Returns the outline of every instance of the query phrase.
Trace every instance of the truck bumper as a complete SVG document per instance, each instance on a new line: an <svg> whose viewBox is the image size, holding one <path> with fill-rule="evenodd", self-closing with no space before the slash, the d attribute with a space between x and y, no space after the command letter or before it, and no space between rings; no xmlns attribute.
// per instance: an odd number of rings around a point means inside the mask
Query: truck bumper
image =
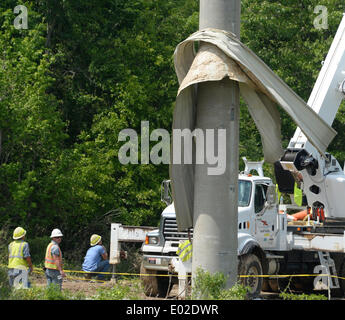
<svg viewBox="0 0 345 320"><path fill-rule="evenodd" d="M159 255L144 255L143 258L143 265L146 269L151 270L164 271L168 272L168 268L171 261L172 257L163 256Z"/></svg>

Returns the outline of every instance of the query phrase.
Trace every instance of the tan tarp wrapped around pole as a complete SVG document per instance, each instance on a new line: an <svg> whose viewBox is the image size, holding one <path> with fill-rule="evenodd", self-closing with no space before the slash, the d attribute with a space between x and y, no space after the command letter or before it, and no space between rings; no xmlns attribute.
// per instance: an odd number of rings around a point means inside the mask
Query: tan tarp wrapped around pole
<svg viewBox="0 0 345 320"><path fill-rule="evenodd" d="M279 159L283 152L281 144L280 119L279 113L275 104L279 104L289 115L319 152L323 154L336 133L325 121L321 118L257 56L231 33L215 29L205 29L195 33L177 46L174 55L175 70L180 84L175 106L173 118L173 129L189 129L193 132L195 125L197 83L209 81L219 81L226 77L239 82L241 95L246 102L250 113L261 135L265 160L266 162L273 163ZM193 226L194 164L177 164L171 161L170 170L170 176L177 220L179 231ZM203 43L202 48L195 55L194 44L199 41ZM174 142L172 148L172 155L174 151ZM181 153L183 159L183 149Z"/></svg>

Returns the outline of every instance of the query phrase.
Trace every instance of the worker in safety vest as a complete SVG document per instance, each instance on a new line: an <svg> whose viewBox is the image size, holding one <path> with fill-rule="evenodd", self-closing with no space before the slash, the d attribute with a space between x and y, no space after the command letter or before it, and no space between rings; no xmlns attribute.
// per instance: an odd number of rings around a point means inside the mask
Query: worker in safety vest
<svg viewBox="0 0 345 320"><path fill-rule="evenodd" d="M276 192L278 201L278 203L283 203L283 199L281 198L282 196L282 194L279 190L278 184L276 184L276 190L275 188Z"/></svg>
<svg viewBox="0 0 345 320"><path fill-rule="evenodd" d="M303 202L303 191L299 188L297 183L295 181L294 188L294 201L298 206L302 206ZM281 201L282 194L279 190L278 185L276 185L276 191L279 204Z"/></svg>
<svg viewBox="0 0 345 320"><path fill-rule="evenodd" d="M303 200L303 194L302 190L298 187L297 183L295 183L294 188L294 201L298 206L302 206Z"/></svg>
<svg viewBox="0 0 345 320"><path fill-rule="evenodd" d="M13 233L13 237L14 241L11 242L8 247L9 257L8 265L9 271L8 269L9 282L10 286L15 286L20 285L24 288L30 287L30 283L28 279L28 273L31 273L33 269L28 243L24 241L26 232L22 227L17 227Z"/></svg>
<svg viewBox="0 0 345 320"><path fill-rule="evenodd" d="M297 175L297 181L295 182L294 189L294 202L299 206L303 206L301 205L306 204L306 197L302 190L303 190L303 177L301 173L299 172Z"/></svg>
<svg viewBox="0 0 345 320"><path fill-rule="evenodd" d="M179 244L179 246L177 252L176 252L179 257L181 260L181 261L185 262L191 259L192 255L192 244L189 239Z"/></svg>
<svg viewBox="0 0 345 320"><path fill-rule="evenodd" d="M192 245L191 232L189 228L188 231L188 240L185 241L179 244L178 250L176 252L182 262L185 262L191 260L192 256Z"/></svg>
<svg viewBox="0 0 345 320"><path fill-rule="evenodd" d="M90 247L87 252L82 265L82 270L88 272L87 277L90 280L92 273L103 272L108 272L110 266L109 264L108 255L106 249L102 244L102 237L94 233L90 238ZM98 274L97 278L100 280L104 280L104 274Z"/></svg>
<svg viewBox="0 0 345 320"><path fill-rule="evenodd" d="M45 257L45 272L47 280L47 286L50 286L52 284L57 284L61 291L62 285L62 278L66 276L63 270L62 255L61 248L60 250L59 244L61 243L63 235L59 229L54 229L52 232L50 237L52 240L47 247Z"/></svg>

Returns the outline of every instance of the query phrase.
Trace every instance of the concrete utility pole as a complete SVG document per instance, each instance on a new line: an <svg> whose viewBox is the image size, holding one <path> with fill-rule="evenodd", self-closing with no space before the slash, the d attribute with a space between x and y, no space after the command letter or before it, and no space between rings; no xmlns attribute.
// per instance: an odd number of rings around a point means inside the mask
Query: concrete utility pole
<svg viewBox="0 0 345 320"><path fill-rule="evenodd" d="M206 170L209 166L205 160L204 165L195 165L194 206L193 259L192 272L194 276L199 267L211 273L221 272L228 276L227 288L232 287L237 279L237 252L238 242L237 238L238 212L238 163L239 153L238 149L239 139L239 92L238 83L227 78L217 82L205 82L198 85L196 128L204 129L215 129L215 138L217 134L217 129L226 129L226 169L223 175L208 175ZM199 29L214 28L229 31L240 37L240 0L200 0L200 14ZM215 154L217 154L217 145L215 145Z"/></svg>

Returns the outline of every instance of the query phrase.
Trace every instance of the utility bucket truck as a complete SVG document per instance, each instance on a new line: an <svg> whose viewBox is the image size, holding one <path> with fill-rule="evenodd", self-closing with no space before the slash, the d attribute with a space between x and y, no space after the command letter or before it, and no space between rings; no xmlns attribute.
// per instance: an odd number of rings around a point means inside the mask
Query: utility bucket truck
<svg viewBox="0 0 345 320"><path fill-rule="evenodd" d="M271 179L263 176L262 163L250 163L244 158L246 166L245 171L239 174L238 181L238 256L239 274L247 277L241 277L240 281L245 285L250 287L250 294L256 296L264 287L276 291L281 283L276 275L310 274L314 276L293 278L295 287L303 288L335 290L343 296L345 292L345 201L345 174L338 162L331 154L318 152L321 148L310 143L302 132L301 128L297 128L294 135L280 160L274 164L277 186L273 184ZM151 275L142 277L146 295L166 295L170 278L161 276L175 271L171 266L176 259L176 251L181 241L192 237L192 230L178 233L174 204L169 200L168 182L163 182L163 199L168 204L162 213L159 229L149 232L142 247L143 258L141 273ZM345 17L343 17L332 44L307 104L331 126L345 94ZM290 204L281 203L276 191L293 195L296 183L302 188L304 201L298 207L295 200ZM251 175L252 168L257 171L258 175ZM298 212L299 220L292 212ZM315 276L318 273L329 276Z"/></svg>

